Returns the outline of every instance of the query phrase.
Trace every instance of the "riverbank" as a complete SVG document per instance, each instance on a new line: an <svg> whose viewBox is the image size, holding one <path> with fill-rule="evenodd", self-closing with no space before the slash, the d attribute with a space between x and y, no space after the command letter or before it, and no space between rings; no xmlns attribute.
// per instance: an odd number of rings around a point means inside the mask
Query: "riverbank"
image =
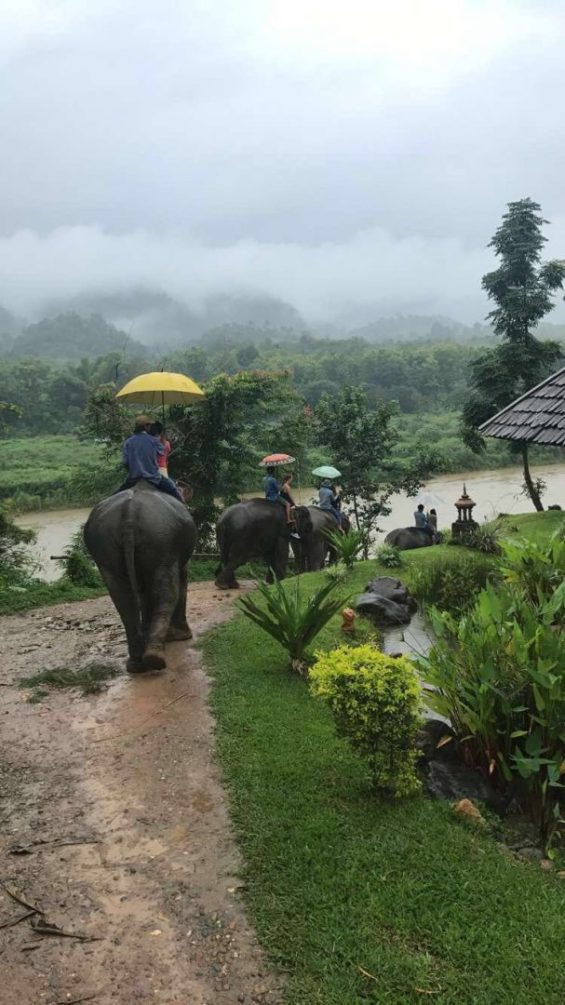
<svg viewBox="0 0 565 1005"><path fill-rule="evenodd" d="M464 482L476 505L474 516L480 522L493 519L500 512L511 514L531 511L531 506L522 493L522 472L519 467L489 471L462 472L430 480L417 497L394 496L391 501L391 514L380 521L380 531L375 539L380 540L391 530L400 526L410 526L413 522L413 512L420 497L428 507L433 506L437 509L440 527L448 527L456 515L454 503L460 494ZM54 582L61 574L60 565L50 557L62 554L74 535L86 521L91 508L78 507L32 512L17 517L16 522L19 526L32 529L37 535L35 544L29 548L38 565L38 575L47 582ZM533 468L534 476L547 482L546 505L559 504L565 508L565 464ZM307 486L300 489L292 487L298 501L308 504L315 495L315 488Z"/></svg>

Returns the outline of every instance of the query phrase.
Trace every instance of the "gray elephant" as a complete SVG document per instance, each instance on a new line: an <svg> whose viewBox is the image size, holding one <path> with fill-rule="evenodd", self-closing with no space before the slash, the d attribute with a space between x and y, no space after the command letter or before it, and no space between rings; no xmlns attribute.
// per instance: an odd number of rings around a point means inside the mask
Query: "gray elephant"
<svg viewBox="0 0 565 1005"><path fill-rule="evenodd" d="M286 575L289 551L290 529L286 521L285 509L282 504L258 498L233 504L220 515L216 526L218 547L220 554L220 564L216 572L216 586L221 589L237 588L238 584L235 575L235 570L247 561L262 559L279 580ZM309 508L300 506L295 508L295 527L298 534L307 534L312 529ZM273 579L269 571L268 580Z"/></svg>
<svg viewBox="0 0 565 1005"><path fill-rule="evenodd" d="M129 653L127 668L132 673L165 668L165 642L192 638L186 618L187 564L195 545L196 529L192 516L182 503L158 490L145 481L140 481L131 489L119 492L103 500L94 507L84 528L85 545L98 567L125 628Z"/></svg>
<svg viewBox="0 0 565 1005"><path fill-rule="evenodd" d="M299 539L291 538L291 545L300 572L311 571L318 571L323 568L328 557L330 562L335 561L335 554L326 534L338 531L337 522L331 512L316 506L307 507L310 515L311 531L306 530L301 533ZM350 526L348 518L344 515L342 519L342 525L347 534Z"/></svg>
<svg viewBox="0 0 565 1005"><path fill-rule="evenodd" d="M435 542L430 534L420 528L412 527L394 529L386 537L384 543L395 547L401 550L407 550L417 548L430 546L436 543L440 543L442 539L442 535L437 532Z"/></svg>

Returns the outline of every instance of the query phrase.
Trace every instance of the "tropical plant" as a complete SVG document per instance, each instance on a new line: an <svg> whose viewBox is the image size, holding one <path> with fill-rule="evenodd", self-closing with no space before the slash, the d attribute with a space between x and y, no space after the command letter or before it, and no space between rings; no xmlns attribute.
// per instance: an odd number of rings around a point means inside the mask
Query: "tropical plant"
<svg viewBox="0 0 565 1005"><path fill-rule="evenodd" d="M332 530L324 533L328 540L339 561L343 563L348 569L353 567L355 562L365 548L366 542L366 534L361 530L356 530L352 528L347 534Z"/></svg>
<svg viewBox="0 0 565 1005"><path fill-rule="evenodd" d="M565 582L565 523L555 532L548 542L540 543L534 540L507 542L503 543L503 559L501 565L502 573L506 581L514 585L530 603L537 604L551 599L556 591Z"/></svg>
<svg viewBox="0 0 565 1005"><path fill-rule="evenodd" d="M496 306L487 317L501 341L497 346L482 353L471 364L471 394L463 408L463 431L466 442L477 452L485 448L478 430L480 425L546 376L562 355L564 349L556 342L538 340L533 332L545 315L553 309L553 294L562 288L565 281L565 261L541 262L541 251L547 239L542 232L542 226L548 222L542 218L540 205L528 198L509 203L501 224L489 244L500 259L500 266L483 277L482 286ZM528 444L524 442L513 445L521 454L527 491L536 509L543 510L539 487L532 477L529 464Z"/></svg>
<svg viewBox="0 0 565 1005"><path fill-rule="evenodd" d="M252 595L241 598L239 605L244 614L262 629L269 634L288 651L293 668L300 672L304 672L306 650L328 621L340 610L347 598L342 596L332 596L341 580L329 579L317 591L307 598L302 597L299 578L286 587L274 577L274 585L270 587L263 583L257 582L257 590L263 601L263 605L259 606Z"/></svg>
<svg viewBox="0 0 565 1005"><path fill-rule="evenodd" d="M432 686L427 698L428 705L450 720L460 740L467 762L492 779L493 783L503 788L510 785L537 821L542 839L549 842L559 822L565 752L565 670L560 633L556 628L565 617L565 583L561 583L549 598L542 596L538 603L532 603L525 592L510 582L498 588L488 584L471 610L457 621L452 615L433 610L429 613L437 640L428 655L418 661L426 683Z"/></svg>
<svg viewBox="0 0 565 1005"><path fill-rule="evenodd" d="M378 563L388 568L400 568L405 564L400 549L392 545L386 543L377 548L376 557Z"/></svg>
<svg viewBox="0 0 565 1005"><path fill-rule="evenodd" d="M369 767L375 788L395 797L409 796L419 789L420 783L415 770L417 756L415 740L421 722L422 706L420 683L414 664L405 657L395 658L381 652L373 645L362 645L355 648L343 646L327 653L319 653L309 675L311 692L326 702L332 713L338 734L348 740L355 751L365 759Z"/></svg>

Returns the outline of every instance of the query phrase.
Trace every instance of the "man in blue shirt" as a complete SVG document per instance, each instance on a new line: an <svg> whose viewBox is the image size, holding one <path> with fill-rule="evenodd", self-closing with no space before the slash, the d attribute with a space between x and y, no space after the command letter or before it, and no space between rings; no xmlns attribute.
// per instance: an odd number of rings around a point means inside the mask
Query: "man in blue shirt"
<svg viewBox="0 0 565 1005"><path fill-rule="evenodd" d="M150 435L149 431L152 421L149 417L142 415L137 417L133 435L126 440L123 446L122 455L123 464L128 468L128 476L126 480L120 487L119 491L132 487L140 480L144 480L154 485L158 489L184 502L182 497L171 479L161 474L157 458L164 453L164 448L159 439Z"/></svg>
<svg viewBox="0 0 565 1005"><path fill-rule="evenodd" d="M322 483L319 490L319 508L331 512L337 522L339 530L342 532L341 515L337 507L338 500L332 488L330 481L326 479Z"/></svg>
<svg viewBox="0 0 565 1005"><path fill-rule="evenodd" d="M279 483L275 476L275 471L274 467L268 467L266 475L263 482L265 493L265 498L269 501L278 502L282 502Z"/></svg>
<svg viewBox="0 0 565 1005"><path fill-rule="evenodd" d="M414 514L416 528L422 530L434 539L434 532L428 521L423 504L419 504Z"/></svg>

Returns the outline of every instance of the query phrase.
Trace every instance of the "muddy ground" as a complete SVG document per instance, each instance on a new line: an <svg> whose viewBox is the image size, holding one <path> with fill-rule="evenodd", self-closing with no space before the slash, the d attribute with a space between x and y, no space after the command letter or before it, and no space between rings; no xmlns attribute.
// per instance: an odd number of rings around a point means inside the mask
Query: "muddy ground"
<svg viewBox="0 0 565 1005"><path fill-rule="evenodd" d="M186 642L168 646L169 670L162 675L116 678L103 694L85 697L68 690L53 692L39 704L29 703L30 692L18 688L18 680L45 667L82 665L94 659L124 664L125 645L121 626L107 597L93 601L47 608L0 620L0 878L0 1002L5 1005L35 1005L92 1001L94 1005L132 1005L151 1001L163 1005L222 1005L226 1003L279 1003L281 979L268 970L243 910L238 890L240 861L231 830L218 767L214 759L213 724L207 705L207 681L199 653ZM219 594L211 584L195 584L189 592L189 620L196 635L230 617L234 595ZM17 920L30 910L13 898L8 891L42 912ZM37 930L54 925L80 938Z"/></svg>

